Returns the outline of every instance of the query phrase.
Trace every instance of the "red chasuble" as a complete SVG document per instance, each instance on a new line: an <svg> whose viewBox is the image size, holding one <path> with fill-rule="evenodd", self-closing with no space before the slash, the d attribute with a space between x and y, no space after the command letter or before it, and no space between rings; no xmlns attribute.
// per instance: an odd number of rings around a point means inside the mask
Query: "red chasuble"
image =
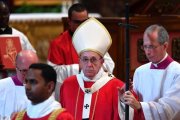
<svg viewBox="0 0 180 120"><path fill-rule="evenodd" d="M66 31L60 35L54 40L51 42L48 53L48 60L53 63L55 64L62 65L78 64L79 62L78 55L72 43L72 38L68 31Z"/></svg>
<svg viewBox="0 0 180 120"><path fill-rule="evenodd" d="M98 120L120 120L120 118L118 112L118 92L117 87L122 87L124 83L121 81L115 78L114 78L108 82L102 87L97 91L92 94L91 106L90 110L90 114L89 119ZM84 98L84 93L80 87L79 86L76 76L71 76L65 80L62 86L60 91L61 93L60 99L61 105L67 109L75 118L77 120L82 120L82 115L83 107L87 107L85 106L83 106ZM85 82L84 85L85 88L89 88L94 83L92 82Z"/></svg>

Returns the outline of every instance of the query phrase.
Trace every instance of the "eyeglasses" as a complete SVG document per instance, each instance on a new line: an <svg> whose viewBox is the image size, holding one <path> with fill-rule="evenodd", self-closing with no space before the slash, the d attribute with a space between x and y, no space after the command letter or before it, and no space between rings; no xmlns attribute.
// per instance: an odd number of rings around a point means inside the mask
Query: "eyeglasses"
<svg viewBox="0 0 180 120"><path fill-rule="evenodd" d="M84 64L88 64L89 62L89 61L93 64L97 64L98 61L102 59L103 58L98 59L94 57L90 58L90 59L85 57L84 58L80 58L80 59Z"/></svg>
<svg viewBox="0 0 180 120"><path fill-rule="evenodd" d="M87 19L83 20L71 20L72 22L76 24L80 24L87 20Z"/></svg>
<svg viewBox="0 0 180 120"><path fill-rule="evenodd" d="M142 51L143 50L148 50L146 49L153 50L159 47L160 46L162 45L155 46L153 45L145 45L141 46Z"/></svg>
<svg viewBox="0 0 180 120"><path fill-rule="evenodd" d="M16 65L16 69L22 73L25 73L29 70L27 69L19 69Z"/></svg>

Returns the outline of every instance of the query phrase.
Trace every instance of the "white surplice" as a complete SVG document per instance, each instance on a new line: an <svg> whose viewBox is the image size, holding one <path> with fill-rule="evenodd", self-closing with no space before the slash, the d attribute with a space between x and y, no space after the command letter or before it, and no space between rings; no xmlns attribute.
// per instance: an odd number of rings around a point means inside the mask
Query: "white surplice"
<svg viewBox="0 0 180 120"><path fill-rule="evenodd" d="M1 119L3 117L10 118L10 117L12 113L21 111L25 109L26 109L27 105L29 101L26 96L25 91L25 87L23 86L16 86L13 81L11 77L7 77L9 78L1 79L0 82L0 115Z"/></svg>
<svg viewBox="0 0 180 120"><path fill-rule="evenodd" d="M133 84L134 86L134 90L137 94L138 95L141 102L140 101L143 111L146 120L171 120L175 118L175 117L180 119L180 114L176 114L180 112L180 64L174 61L173 61L163 69L150 69L152 64L151 62L144 65L143 65L136 70L134 76L134 80ZM167 63L168 62L164 63L167 64Z"/></svg>
<svg viewBox="0 0 180 120"><path fill-rule="evenodd" d="M34 105L31 103L28 104L27 111L27 115L31 118L40 118L45 116L52 112L53 110L60 109L61 107L60 103L56 101L55 100L54 96L52 94L49 98L41 103Z"/></svg>

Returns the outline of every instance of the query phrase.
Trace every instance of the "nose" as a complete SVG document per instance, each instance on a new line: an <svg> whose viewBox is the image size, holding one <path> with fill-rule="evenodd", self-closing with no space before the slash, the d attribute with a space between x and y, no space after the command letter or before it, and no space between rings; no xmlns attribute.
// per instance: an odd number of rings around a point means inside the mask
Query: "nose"
<svg viewBox="0 0 180 120"><path fill-rule="evenodd" d="M88 59L87 66L92 66L92 62L89 60Z"/></svg>
<svg viewBox="0 0 180 120"><path fill-rule="evenodd" d="M151 50L150 49L146 49L145 52L146 56L149 56L151 54Z"/></svg>

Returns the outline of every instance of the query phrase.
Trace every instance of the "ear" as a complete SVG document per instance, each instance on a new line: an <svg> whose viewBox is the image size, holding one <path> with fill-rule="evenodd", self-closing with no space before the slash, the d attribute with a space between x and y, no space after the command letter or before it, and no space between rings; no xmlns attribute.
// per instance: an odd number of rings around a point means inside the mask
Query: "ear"
<svg viewBox="0 0 180 120"><path fill-rule="evenodd" d="M54 89L55 85L53 81L51 81L47 83L48 91L50 93L52 93Z"/></svg>
<svg viewBox="0 0 180 120"><path fill-rule="evenodd" d="M168 47L168 42L165 42L164 45L164 49L167 49Z"/></svg>
<svg viewBox="0 0 180 120"><path fill-rule="evenodd" d="M80 59L81 55L80 54L79 61L79 69L80 71L83 67L83 65Z"/></svg>
<svg viewBox="0 0 180 120"><path fill-rule="evenodd" d="M72 25L71 24L71 21L69 17L67 18L68 26Z"/></svg>
<svg viewBox="0 0 180 120"><path fill-rule="evenodd" d="M102 65L104 63L104 59L102 57L101 62Z"/></svg>

